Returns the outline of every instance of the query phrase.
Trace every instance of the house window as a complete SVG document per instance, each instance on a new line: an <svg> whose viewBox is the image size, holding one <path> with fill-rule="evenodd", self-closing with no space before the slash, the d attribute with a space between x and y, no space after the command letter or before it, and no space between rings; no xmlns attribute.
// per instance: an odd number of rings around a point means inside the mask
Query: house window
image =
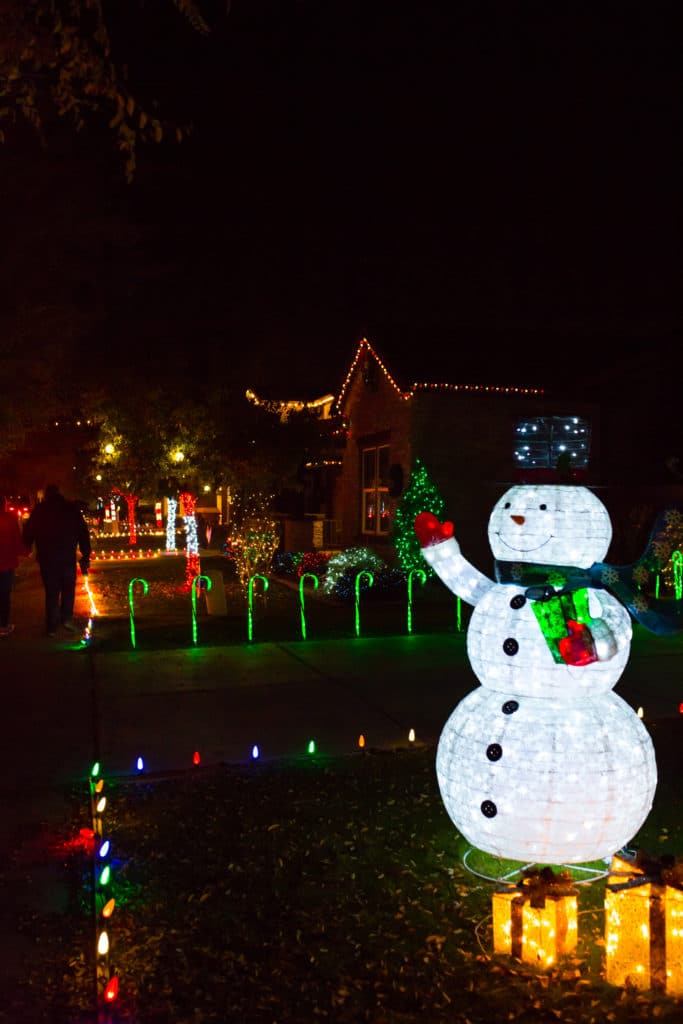
<svg viewBox="0 0 683 1024"><path fill-rule="evenodd" d="M388 534L390 527L389 494L390 479L389 474L389 445L383 445L363 449L361 458L362 476L362 532L368 534L381 535Z"/></svg>
<svg viewBox="0 0 683 1024"><path fill-rule="evenodd" d="M563 462L569 459L571 467L577 469L584 469L588 467L590 448L590 424L588 420L572 416L567 417L532 417L516 420L514 427L514 454L515 464L521 468L557 468L559 459Z"/></svg>

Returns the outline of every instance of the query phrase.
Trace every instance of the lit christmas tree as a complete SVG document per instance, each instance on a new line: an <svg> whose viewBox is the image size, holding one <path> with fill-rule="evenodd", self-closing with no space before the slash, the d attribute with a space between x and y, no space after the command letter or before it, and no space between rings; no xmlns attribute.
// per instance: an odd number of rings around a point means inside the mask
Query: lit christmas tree
<svg viewBox="0 0 683 1024"><path fill-rule="evenodd" d="M420 459L416 459L411 475L409 484L397 507L394 519L393 540L402 569L407 574L414 569L423 569L430 577L434 575L433 570L426 564L414 528L415 518L420 512L429 511L440 519L444 511L445 503L431 479Z"/></svg>

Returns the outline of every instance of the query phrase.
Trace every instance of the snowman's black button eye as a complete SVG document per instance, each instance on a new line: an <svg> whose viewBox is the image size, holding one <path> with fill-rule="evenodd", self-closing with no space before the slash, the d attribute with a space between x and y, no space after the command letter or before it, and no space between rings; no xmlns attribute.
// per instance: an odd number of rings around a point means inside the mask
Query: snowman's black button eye
<svg viewBox="0 0 683 1024"><path fill-rule="evenodd" d="M505 508L503 509L508 509L511 507L511 503L510 502L506 502L503 507Z"/></svg>
<svg viewBox="0 0 683 1024"><path fill-rule="evenodd" d="M519 645L517 641L513 638L506 638L503 644L503 650L505 654L509 656L513 656L517 654L519 649Z"/></svg>
<svg viewBox="0 0 683 1024"><path fill-rule="evenodd" d="M505 702L502 706L502 712L507 715L513 714L517 711L519 707L519 703L515 700L510 700Z"/></svg>
<svg viewBox="0 0 683 1024"><path fill-rule="evenodd" d="M524 606L526 602L526 597L522 594L517 594L511 599L510 603L510 607L516 610Z"/></svg>
<svg viewBox="0 0 683 1024"><path fill-rule="evenodd" d="M540 504L539 507L540 510L547 510L547 505L545 504Z"/></svg>
<svg viewBox="0 0 683 1024"><path fill-rule="evenodd" d="M497 812L496 804L489 800L484 800L481 805L481 811L484 816L488 818L492 818L496 816Z"/></svg>
<svg viewBox="0 0 683 1024"><path fill-rule="evenodd" d="M503 751L501 745L497 743L492 743L487 747L486 754L487 758L491 761L498 761L502 756Z"/></svg>

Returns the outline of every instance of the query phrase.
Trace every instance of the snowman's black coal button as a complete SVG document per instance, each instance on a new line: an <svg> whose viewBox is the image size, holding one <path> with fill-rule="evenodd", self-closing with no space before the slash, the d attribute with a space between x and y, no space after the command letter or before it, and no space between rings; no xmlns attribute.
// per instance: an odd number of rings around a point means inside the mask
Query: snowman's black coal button
<svg viewBox="0 0 683 1024"><path fill-rule="evenodd" d="M503 751L501 745L497 743L491 743L487 748L486 752L487 758L491 761L498 761L502 756Z"/></svg>
<svg viewBox="0 0 683 1024"><path fill-rule="evenodd" d="M481 805L481 811L484 816L488 818L492 818L496 816L497 812L497 808L494 802L488 800L484 800Z"/></svg>
<svg viewBox="0 0 683 1024"><path fill-rule="evenodd" d="M517 711L519 707L519 703L515 700L510 700L505 702L502 706L502 712L507 715L512 714Z"/></svg>
<svg viewBox="0 0 683 1024"><path fill-rule="evenodd" d="M505 654L509 656L513 656L517 653L519 649L519 645L517 641L513 638L507 638L503 643L503 650Z"/></svg>
<svg viewBox="0 0 683 1024"><path fill-rule="evenodd" d="M526 601L526 597L522 594L517 594L511 599L510 603L510 607L515 610L519 609L525 605Z"/></svg>

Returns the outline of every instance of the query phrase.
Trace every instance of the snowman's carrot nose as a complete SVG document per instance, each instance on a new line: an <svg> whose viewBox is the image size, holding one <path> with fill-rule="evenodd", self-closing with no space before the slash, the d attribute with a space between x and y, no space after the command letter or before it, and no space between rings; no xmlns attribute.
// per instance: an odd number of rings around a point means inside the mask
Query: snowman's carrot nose
<svg viewBox="0 0 683 1024"><path fill-rule="evenodd" d="M525 516L516 515L512 515L511 518L517 525L521 525L524 524L525 520Z"/></svg>

